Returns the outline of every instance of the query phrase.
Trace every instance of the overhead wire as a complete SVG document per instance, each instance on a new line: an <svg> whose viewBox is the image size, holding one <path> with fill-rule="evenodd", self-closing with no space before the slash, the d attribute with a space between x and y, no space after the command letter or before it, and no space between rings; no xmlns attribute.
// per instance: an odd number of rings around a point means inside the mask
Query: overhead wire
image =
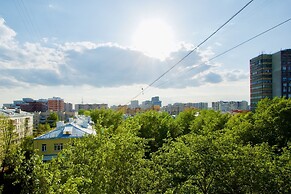
<svg viewBox="0 0 291 194"><path fill-rule="evenodd" d="M251 0L246 4L238 11L233 15L224 23L212 33L205 39L199 44L194 48L188 52L188 53L172 66L157 78L146 87L142 89L143 90L130 100L134 100L135 99L145 92L145 90L146 90L154 84L168 73L183 61L191 54L206 42L220 30L234 18L248 6L255 0ZM129 104L130 102L126 103Z"/></svg>
<svg viewBox="0 0 291 194"><path fill-rule="evenodd" d="M40 39L41 37L38 29L36 25L35 26L32 20L32 18L30 12L27 7L23 1L24 0L20 0L21 3L25 14L26 14L28 21L31 26L32 29L35 34L35 36L39 38Z"/></svg>
<svg viewBox="0 0 291 194"><path fill-rule="evenodd" d="M30 10L28 8L23 0L13 0L15 6L18 11L19 16L22 21L23 24L27 32L27 36L31 38L29 39L34 42L36 42L40 40L41 38L39 31L39 27L38 29L34 22L33 22Z"/></svg>
<svg viewBox="0 0 291 194"><path fill-rule="evenodd" d="M215 59L223 55L224 55L229 52L247 43L258 37L263 35L272 30L290 21L291 21L291 18L290 18L286 20L285 20L274 26L254 36L240 43L235 46L231 47L231 48L224 51L217 55L216 55L208 60L207 62L213 61ZM185 74L191 71L197 67L197 65L194 67L190 68L185 72L184 72ZM159 87L169 82L171 80L167 80L169 81L166 81L157 86L158 87ZM177 77L179 78L182 76Z"/></svg>

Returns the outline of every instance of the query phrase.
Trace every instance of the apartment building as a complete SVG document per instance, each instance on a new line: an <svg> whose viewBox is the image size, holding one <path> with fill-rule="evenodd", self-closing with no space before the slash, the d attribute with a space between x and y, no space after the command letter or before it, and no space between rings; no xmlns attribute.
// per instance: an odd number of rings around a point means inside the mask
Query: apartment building
<svg viewBox="0 0 291 194"><path fill-rule="evenodd" d="M15 128L15 130L16 136L15 141L18 142L25 137L33 135L33 114L26 112L22 111L19 109L0 109L0 115L4 116L10 119Z"/></svg>
<svg viewBox="0 0 291 194"><path fill-rule="evenodd" d="M255 110L259 101L265 98L283 97L290 98L291 96L291 49L285 49L287 50L282 50L273 54L262 54L256 57L255 57L250 60L250 102L251 110Z"/></svg>

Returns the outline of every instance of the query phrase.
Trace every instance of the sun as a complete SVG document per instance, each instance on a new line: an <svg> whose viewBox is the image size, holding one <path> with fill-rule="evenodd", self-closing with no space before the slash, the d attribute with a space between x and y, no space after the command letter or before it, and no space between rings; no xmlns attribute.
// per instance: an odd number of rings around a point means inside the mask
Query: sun
<svg viewBox="0 0 291 194"><path fill-rule="evenodd" d="M141 22L137 28L133 35L133 47L138 50L144 53L145 55L163 60L168 57L170 53L174 50L174 34L172 28L166 23L162 20L158 19L149 19Z"/></svg>

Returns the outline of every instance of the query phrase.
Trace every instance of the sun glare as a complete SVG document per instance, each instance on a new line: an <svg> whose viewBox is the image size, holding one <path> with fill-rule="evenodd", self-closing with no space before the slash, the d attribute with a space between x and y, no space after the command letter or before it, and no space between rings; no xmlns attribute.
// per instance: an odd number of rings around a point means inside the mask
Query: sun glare
<svg viewBox="0 0 291 194"><path fill-rule="evenodd" d="M138 50L151 57L157 58L161 60L163 60L167 57L168 57L171 51L173 51L174 47L174 36L173 31L170 26L165 23L164 21L157 19L152 19L150 20L145 20L140 23L138 27L133 36L133 44L134 48Z"/></svg>

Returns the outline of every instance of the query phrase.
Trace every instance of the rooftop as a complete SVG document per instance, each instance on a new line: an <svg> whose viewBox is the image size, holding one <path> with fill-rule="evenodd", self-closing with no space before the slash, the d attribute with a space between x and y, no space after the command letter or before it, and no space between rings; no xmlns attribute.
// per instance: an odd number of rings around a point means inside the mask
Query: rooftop
<svg viewBox="0 0 291 194"><path fill-rule="evenodd" d="M18 117L33 116L33 114L23 111L22 111L19 109L0 109L0 115L6 116L11 118Z"/></svg>
<svg viewBox="0 0 291 194"><path fill-rule="evenodd" d="M95 130L93 129L92 128L90 121L90 119L86 118L81 118L79 117L78 119L72 120L68 123L64 124L65 123L59 122L57 124L57 128L49 132L33 139L37 140L52 139L63 138L79 138L85 136L85 135L96 134Z"/></svg>

